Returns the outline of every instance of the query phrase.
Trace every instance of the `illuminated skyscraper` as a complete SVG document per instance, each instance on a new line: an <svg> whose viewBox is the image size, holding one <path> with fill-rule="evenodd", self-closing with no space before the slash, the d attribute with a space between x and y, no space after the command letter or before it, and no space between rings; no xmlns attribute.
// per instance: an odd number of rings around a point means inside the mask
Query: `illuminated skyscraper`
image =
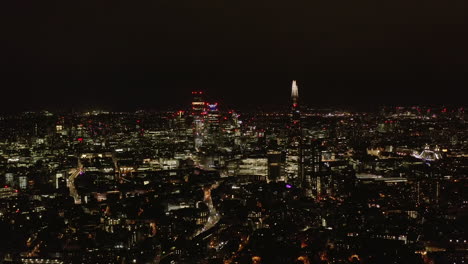
<svg viewBox="0 0 468 264"><path fill-rule="evenodd" d="M301 116L298 86L295 80L292 82L291 95L291 107L289 131L289 142L287 152L287 168L288 180L292 181L301 186L304 191L304 194L309 197L318 197L321 190L321 180L319 176L321 163L320 148L320 143L304 135L301 120Z"/></svg>
<svg viewBox="0 0 468 264"><path fill-rule="evenodd" d="M292 83L291 98L292 103L291 106L291 115L290 113L291 121L289 127L289 139L286 158L286 174L289 181L298 184L302 185L303 171L302 165L303 161L302 138L302 130L300 121L301 117L299 109L299 98L298 87L295 79Z"/></svg>
<svg viewBox="0 0 468 264"><path fill-rule="evenodd" d="M291 98L292 103L291 110L291 126L300 130L300 120L301 114L300 116L299 101L299 95L297 83L294 79L292 83Z"/></svg>
<svg viewBox="0 0 468 264"><path fill-rule="evenodd" d="M291 99L292 99L293 107L295 107L297 106L299 102L298 103L299 97L298 87L296 81L297 80L293 80L292 84Z"/></svg>
<svg viewBox="0 0 468 264"><path fill-rule="evenodd" d="M204 115L205 120L205 124L204 135L203 143L214 145L219 144L220 136L220 117L221 119L220 113L218 107L219 107L218 103L207 103L206 106L207 106L207 110L206 115Z"/></svg>
<svg viewBox="0 0 468 264"><path fill-rule="evenodd" d="M283 180L283 171L284 167L282 155L282 152L273 150L271 150L267 152L268 165L268 181L274 181Z"/></svg>
<svg viewBox="0 0 468 264"><path fill-rule="evenodd" d="M206 104L203 99L203 92L201 91L193 91L192 94L192 115L196 116L200 116L206 110L205 107Z"/></svg>
<svg viewBox="0 0 468 264"><path fill-rule="evenodd" d="M315 139L307 138L303 139L302 150L302 170L303 168L302 174L301 185L305 191L305 195L311 197L319 198L321 194L322 179L320 174L322 166L321 145L321 141Z"/></svg>
<svg viewBox="0 0 468 264"><path fill-rule="evenodd" d="M195 91L191 93L193 97L192 101L191 114L193 118L193 122L194 144L195 148L199 148L203 143L203 139L204 121L204 115L206 115L206 107L205 109L206 104L203 99L203 92L201 91Z"/></svg>
<svg viewBox="0 0 468 264"><path fill-rule="evenodd" d="M218 107L218 103L213 103L215 104L208 104L208 108L207 119L210 133L214 133L218 132L220 123L220 115Z"/></svg>

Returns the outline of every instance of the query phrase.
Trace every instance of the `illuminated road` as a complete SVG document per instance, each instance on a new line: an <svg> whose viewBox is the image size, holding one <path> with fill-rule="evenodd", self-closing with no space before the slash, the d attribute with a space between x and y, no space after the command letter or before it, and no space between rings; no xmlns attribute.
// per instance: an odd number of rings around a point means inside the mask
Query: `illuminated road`
<svg viewBox="0 0 468 264"><path fill-rule="evenodd" d="M68 179L68 184L70 195L70 196L74 198L74 200L75 204L79 204L81 203L81 199L76 189L75 184L75 180L83 171L83 165L82 165L80 160L78 158L78 164L77 168L73 169L70 170L70 175Z"/></svg>
<svg viewBox="0 0 468 264"><path fill-rule="evenodd" d="M221 217L213 205L213 204L211 196L211 191L219 186L219 185L218 181L210 186L204 186L202 189L204 193L204 202L207 206L209 210L209 216L207 221L205 225L192 236L192 238L197 236L202 233L214 227L219 221ZM196 156L194 156L193 159L195 166L203 170L214 170L208 166L206 165L208 164L202 164L200 159Z"/></svg>
<svg viewBox="0 0 468 264"><path fill-rule="evenodd" d="M211 191L219 186L219 185L220 184L216 183L208 187L203 187L204 195L204 201L207 206L208 206L209 212L209 216L207 221L203 228L199 230L195 233L193 237L195 237L204 232L214 227L219 221L221 217L220 216L213 205L212 199L211 196Z"/></svg>

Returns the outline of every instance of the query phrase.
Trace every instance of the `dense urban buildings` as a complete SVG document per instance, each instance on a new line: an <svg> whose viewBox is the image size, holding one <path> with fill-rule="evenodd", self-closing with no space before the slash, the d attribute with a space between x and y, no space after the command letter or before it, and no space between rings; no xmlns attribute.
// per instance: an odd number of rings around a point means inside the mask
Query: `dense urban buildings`
<svg viewBox="0 0 468 264"><path fill-rule="evenodd" d="M276 110L262 111L242 111L226 108L222 102L208 102L203 91L194 91L186 108L174 111L101 112L53 112L42 111L5 114L0 117L0 207L0 263L246 263L253 264L377 263L468 263L467 224L468 120L463 107L429 106L382 107L379 112L357 112L335 109L316 109L301 103L300 82L292 81L290 100Z"/></svg>

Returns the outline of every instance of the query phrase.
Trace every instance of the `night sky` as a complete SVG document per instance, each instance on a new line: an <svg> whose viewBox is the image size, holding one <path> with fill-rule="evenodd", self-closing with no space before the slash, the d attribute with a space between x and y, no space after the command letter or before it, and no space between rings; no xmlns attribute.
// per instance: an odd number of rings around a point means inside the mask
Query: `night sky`
<svg viewBox="0 0 468 264"><path fill-rule="evenodd" d="M204 89L213 99L229 105L237 106L287 104L289 99L291 79L297 79L301 98L307 105L325 106L329 105L360 106L388 104L463 104L467 100L462 94L468 83L468 20L466 0L374 0L370 1L354 0L197 0L117 1L113 0L73 1L3 0L0 4L0 53L2 101L0 111L12 111L30 109L81 109L103 107L112 110L131 110L139 108L162 108L188 104L190 90Z"/></svg>

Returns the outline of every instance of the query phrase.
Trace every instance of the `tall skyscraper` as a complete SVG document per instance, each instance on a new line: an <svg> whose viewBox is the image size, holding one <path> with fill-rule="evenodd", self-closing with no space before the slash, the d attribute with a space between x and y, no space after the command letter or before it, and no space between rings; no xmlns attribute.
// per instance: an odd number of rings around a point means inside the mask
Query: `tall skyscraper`
<svg viewBox="0 0 468 264"><path fill-rule="evenodd" d="M193 91L192 94L192 115L196 116L200 116L206 109L205 107L206 105L205 101L203 99L203 92L201 91Z"/></svg>
<svg viewBox="0 0 468 264"><path fill-rule="evenodd" d="M300 116L299 101L299 93L297 84L296 80L293 80L292 84L291 97L292 104L291 109L291 119L292 121L291 126L296 127L294 128L299 128L300 124L300 120L301 114Z"/></svg>
<svg viewBox="0 0 468 264"><path fill-rule="evenodd" d="M203 143L212 144L220 144L220 117L221 119L219 108L218 109L219 105L218 103L208 103L206 104L207 108L207 111L205 116L204 114L205 120L205 127Z"/></svg>
<svg viewBox="0 0 468 264"><path fill-rule="evenodd" d="M208 104L208 110L207 117L209 132L212 134L214 134L218 132L220 124L220 113L218 107L218 103L212 103Z"/></svg>
<svg viewBox="0 0 468 264"><path fill-rule="evenodd" d="M298 88L296 80L293 80L292 84L292 88L291 95L293 106L297 105L299 102L298 103L299 97Z"/></svg>
<svg viewBox="0 0 468 264"><path fill-rule="evenodd" d="M203 99L203 92L201 91L195 91L191 93L193 97L191 107L191 114L193 118L193 124L194 144L195 148L199 148L203 143L204 118L204 116L206 113L206 104L204 100Z"/></svg>
<svg viewBox="0 0 468 264"><path fill-rule="evenodd" d="M267 152L268 165L268 181L274 181L283 180L283 170L282 172L284 166L283 161L283 156L281 151L273 150L271 150Z"/></svg>
<svg viewBox="0 0 468 264"><path fill-rule="evenodd" d="M321 141L316 139L307 138L303 139L302 150L302 169L303 169L302 173L301 186L303 187L306 196L311 197L319 198L321 194L322 179L320 174L322 166L321 145Z"/></svg>
<svg viewBox="0 0 468 264"><path fill-rule="evenodd" d="M299 96L298 87L295 79L292 83L291 98L291 108L289 130L289 136L286 159L286 172L288 181L293 182L297 184L302 185L303 171L302 163L303 164L302 134L301 121L300 123L301 116L299 108Z"/></svg>
<svg viewBox="0 0 468 264"><path fill-rule="evenodd" d="M298 85L295 79L292 83L291 92L291 106L289 130L289 142L287 152L287 172L289 180L291 180L302 187L306 196L311 197L319 197L321 192L321 180L320 175L321 161L320 142L312 139L304 135L301 119L301 114Z"/></svg>

